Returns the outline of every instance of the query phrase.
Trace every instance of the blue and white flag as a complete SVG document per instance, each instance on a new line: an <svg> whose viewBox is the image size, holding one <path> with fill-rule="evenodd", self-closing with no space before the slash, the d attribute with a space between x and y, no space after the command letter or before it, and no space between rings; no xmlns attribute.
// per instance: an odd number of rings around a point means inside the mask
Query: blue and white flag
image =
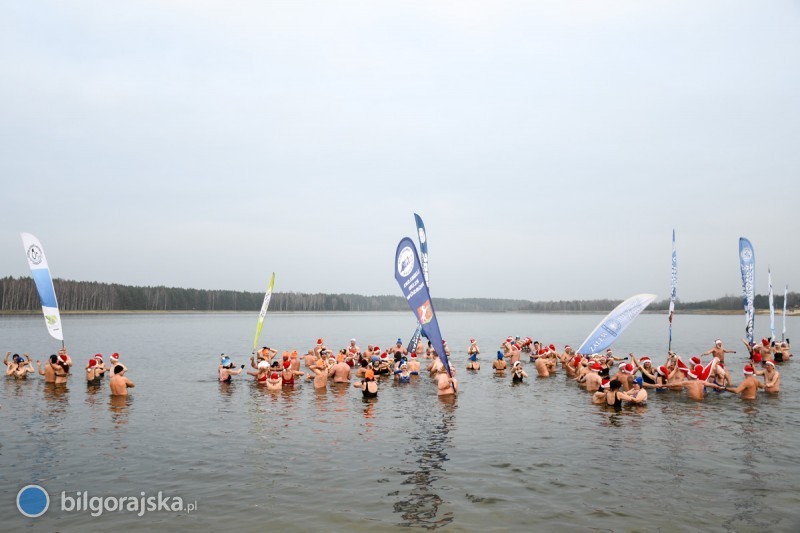
<svg viewBox="0 0 800 533"><path fill-rule="evenodd" d="M443 364L448 374L451 375L450 366L444 348L440 330L427 285L422 272L419 258L414 243L410 238L406 237L401 240L397 246L395 260L395 277L411 309L414 313L425 334L431 342L433 347Z"/></svg>
<svg viewBox="0 0 800 533"><path fill-rule="evenodd" d="M421 265L424 278L429 287L428 247L427 249L427 236L424 224L421 218L418 214L414 213L415 221L417 229L419 245ZM422 327L419 323L409 343L407 350L409 352L416 351L417 344L422 333Z"/></svg>
<svg viewBox="0 0 800 533"><path fill-rule="evenodd" d="M771 274L771 270L768 265L768 298L770 314L770 320L771 340L774 341L775 339L774 300L772 283Z"/></svg>
<svg viewBox="0 0 800 533"><path fill-rule="evenodd" d="M415 220L417 228L419 245L421 267L426 284L429 286L429 276L428 257L427 236L424 224L421 218L418 214L414 213Z"/></svg>
<svg viewBox="0 0 800 533"><path fill-rule="evenodd" d="M745 238L740 238L739 243L739 255L744 297L743 302L745 312L746 326L745 332L747 341L752 344L754 341L754 317L755 313L754 308L755 289L754 284L754 250L749 240Z"/></svg>
<svg viewBox="0 0 800 533"><path fill-rule="evenodd" d="M621 303L604 318L581 345L575 353L586 355L597 353L611 346L619 336L648 305L657 297L653 294L640 294L631 297Z"/></svg>
<svg viewBox="0 0 800 533"><path fill-rule="evenodd" d="M42 308L49 334L56 339L63 341L63 334L57 300L47 261L40 242L34 235L27 233L21 233L21 237L32 276L39 294Z"/></svg>
<svg viewBox="0 0 800 533"><path fill-rule="evenodd" d="M786 284L785 287L783 306L783 318L782 337L782 341L785 340L786 330L786 314L787 310L788 290L788 284Z"/></svg>
<svg viewBox="0 0 800 533"><path fill-rule="evenodd" d="M675 303L677 295L677 259L676 250L675 231L673 228L672 239L671 273L671 285L669 309L669 313L668 317L669 323L669 349L671 352L673 314L674 314Z"/></svg>

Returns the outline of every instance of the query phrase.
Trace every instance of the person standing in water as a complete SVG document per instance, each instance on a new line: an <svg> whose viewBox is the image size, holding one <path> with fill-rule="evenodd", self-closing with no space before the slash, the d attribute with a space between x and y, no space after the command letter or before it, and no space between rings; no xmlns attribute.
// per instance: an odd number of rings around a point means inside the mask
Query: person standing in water
<svg viewBox="0 0 800 533"><path fill-rule="evenodd" d="M454 376L455 374L455 369L451 367L452 376L449 376L445 370L439 373L437 382L438 396L443 396L456 395L458 383Z"/></svg>
<svg viewBox="0 0 800 533"><path fill-rule="evenodd" d="M125 376L126 370L121 365L117 365L114 369L114 374L109 382L112 396L128 396L128 388L132 388L135 386L133 382Z"/></svg>
<svg viewBox="0 0 800 533"><path fill-rule="evenodd" d="M360 383L354 383L353 387L359 387L362 391L363 398L375 398L378 394L378 385L375 379L375 375L373 369L368 369L363 379Z"/></svg>
<svg viewBox="0 0 800 533"><path fill-rule="evenodd" d="M477 360L477 353L472 353L469 357L468 359L467 366L466 365L467 370L479 370L480 368L480 364Z"/></svg>
<svg viewBox="0 0 800 533"><path fill-rule="evenodd" d="M770 393L778 393L780 389L780 373L776 370L776 366L774 362L770 360L765 362L764 370L760 371L755 371L756 375L763 375L765 383L764 384L765 392Z"/></svg>
<svg viewBox="0 0 800 533"><path fill-rule="evenodd" d="M503 351L498 351L496 360L493 363L493 367L495 371L495 374L499 374L502 375L506 371L507 365L504 359Z"/></svg>
<svg viewBox="0 0 800 533"><path fill-rule="evenodd" d="M94 385L99 385L101 380L101 376L96 359L91 358L85 368L87 384Z"/></svg>
<svg viewBox="0 0 800 533"><path fill-rule="evenodd" d="M724 387L726 391L739 394L741 399L752 400L756 399L758 389L766 386L754 376L754 370L752 366L746 365L743 370L744 378L742 382L736 388L730 387Z"/></svg>
<svg viewBox="0 0 800 533"><path fill-rule="evenodd" d="M512 383L523 383L523 378L529 377L522 367L521 362L517 361L512 364Z"/></svg>
<svg viewBox="0 0 800 533"><path fill-rule="evenodd" d="M219 378L220 382L228 383L232 381L232 376L240 374L243 370L245 365L241 365L242 368L236 369L234 364L229 357L223 354L222 357L221 362L218 368Z"/></svg>
<svg viewBox="0 0 800 533"><path fill-rule="evenodd" d="M468 348L467 354L471 356L472 355L478 355L480 354L480 350L476 342L476 339L472 338L470 340L470 345Z"/></svg>

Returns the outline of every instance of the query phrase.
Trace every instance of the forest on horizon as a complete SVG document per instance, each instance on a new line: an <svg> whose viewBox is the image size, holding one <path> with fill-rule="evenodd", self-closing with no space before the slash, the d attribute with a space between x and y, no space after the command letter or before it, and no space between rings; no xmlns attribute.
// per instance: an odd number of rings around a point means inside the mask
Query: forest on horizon
<svg viewBox="0 0 800 533"><path fill-rule="evenodd" d="M259 311L263 300L263 293L240 291L139 286L55 279L54 284L60 310L70 312L139 311ZM270 311L402 311L408 309L404 297L397 295L317 294L288 292L276 292L271 296ZM608 312L622 301L611 299L540 301L515 299L465 298L435 298L436 309L440 311L484 312ZM28 277L0 277L0 312L8 313L37 311L41 309L40 299L32 278ZM734 311L742 309L742 296L724 296L716 299L691 302L676 301L676 310L703 311ZM789 292L787 307L792 310L800 306L800 294ZM756 309L768 309L768 296L757 295L755 301ZM670 302L666 299L651 304L647 310L667 310ZM783 294L774 296L776 312L783 308Z"/></svg>

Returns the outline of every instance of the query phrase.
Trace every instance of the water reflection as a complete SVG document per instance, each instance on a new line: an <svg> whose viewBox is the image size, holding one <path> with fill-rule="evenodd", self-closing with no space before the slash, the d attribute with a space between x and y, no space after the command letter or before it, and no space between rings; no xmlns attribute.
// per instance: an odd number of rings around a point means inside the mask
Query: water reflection
<svg viewBox="0 0 800 533"><path fill-rule="evenodd" d="M428 416L421 417L416 427L421 431L411 439L420 444L408 454L417 456L416 469L399 473L408 476L402 485L414 485L407 498L394 504L394 511L400 513L404 521L397 525L405 527L422 527L426 529L434 529L448 525L454 520L453 512L447 512L439 516L440 506L445 502L436 492L434 485L444 471L444 462L448 460L447 451L452 441L450 433L454 426L457 397L439 397L438 405L433 405L427 412Z"/></svg>
<svg viewBox="0 0 800 533"><path fill-rule="evenodd" d="M109 407L112 422L117 429L120 429L128 423L129 419L129 409L133 401L133 397L129 395L120 396L118 395L110 395L109 400Z"/></svg>

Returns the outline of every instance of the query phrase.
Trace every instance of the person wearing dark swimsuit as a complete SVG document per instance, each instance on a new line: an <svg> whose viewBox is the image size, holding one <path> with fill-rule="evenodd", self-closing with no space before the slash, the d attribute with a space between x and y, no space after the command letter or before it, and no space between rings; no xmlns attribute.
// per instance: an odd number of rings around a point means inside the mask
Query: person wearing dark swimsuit
<svg viewBox="0 0 800 533"><path fill-rule="evenodd" d="M523 383L523 378L528 377L527 373L523 370L521 364L516 360L512 368L513 369L512 376L512 383Z"/></svg>
<svg viewBox="0 0 800 533"><path fill-rule="evenodd" d="M362 390L362 394L363 398L373 398L377 397L378 393L378 387L374 377L374 373L372 369L368 369L365 374L364 379L359 383L354 383L354 386L358 387L360 386Z"/></svg>
<svg viewBox="0 0 800 533"><path fill-rule="evenodd" d="M223 354L222 356L221 362L218 369L219 373L219 381L223 383L230 383L232 380L232 376L240 374L243 370L244 366L242 364L240 369L234 370L235 366L229 357Z"/></svg>
<svg viewBox="0 0 800 533"><path fill-rule="evenodd" d="M622 405L622 401L636 401L632 397L625 393L620 391L621 386L621 382L615 379L610 382L609 387L611 389L606 392L606 406L613 407L617 410L621 409Z"/></svg>

